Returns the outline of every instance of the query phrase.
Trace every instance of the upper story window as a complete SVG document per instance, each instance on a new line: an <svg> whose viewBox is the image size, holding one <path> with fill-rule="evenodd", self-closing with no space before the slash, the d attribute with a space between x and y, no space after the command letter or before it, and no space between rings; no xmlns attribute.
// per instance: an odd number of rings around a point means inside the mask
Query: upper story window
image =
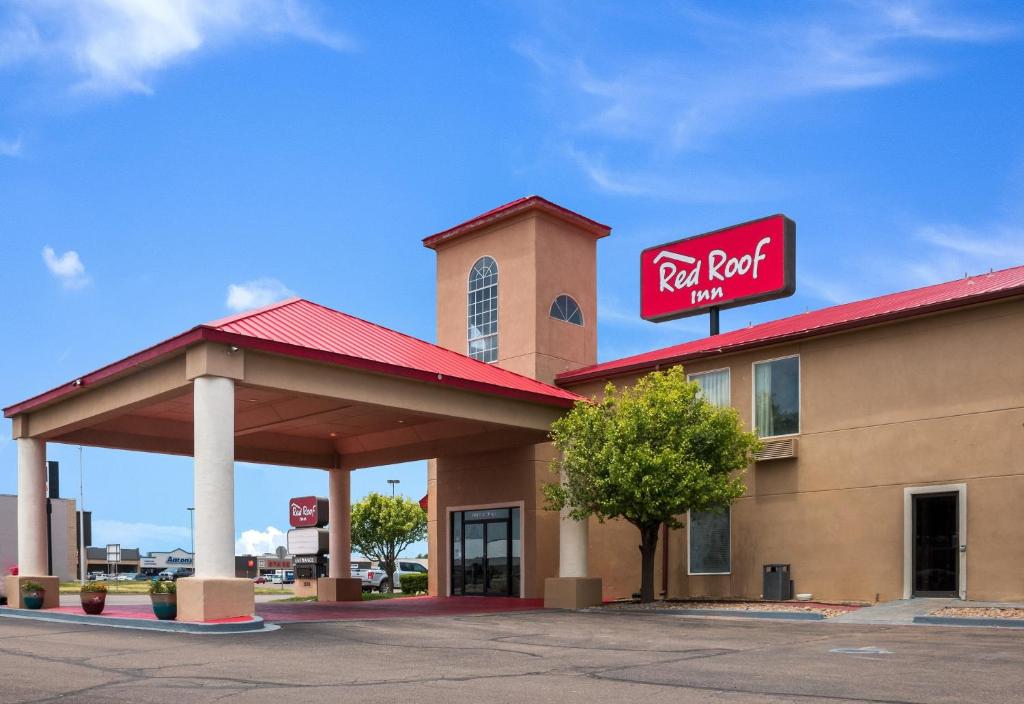
<svg viewBox="0 0 1024 704"><path fill-rule="evenodd" d="M573 298L564 294L559 296L552 302L549 313L551 318L582 326L584 323L582 313L578 304Z"/></svg>
<svg viewBox="0 0 1024 704"><path fill-rule="evenodd" d="M700 387L702 396L710 403L719 407L727 407L731 405L731 385L729 368L688 375L688 380L697 383Z"/></svg>
<svg viewBox="0 0 1024 704"><path fill-rule="evenodd" d="M474 264L470 273L468 285L468 356L486 362L495 362L498 358L498 323L497 316L498 294L498 271L496 263L491 257L484 256Z"/></svg>
<svg viewBox="0 0 1024 704"><path fill-rule="evenodd" d="M798 355L754 364L754 425L759 437L770 437L800 433L800 361Z"/></svg>

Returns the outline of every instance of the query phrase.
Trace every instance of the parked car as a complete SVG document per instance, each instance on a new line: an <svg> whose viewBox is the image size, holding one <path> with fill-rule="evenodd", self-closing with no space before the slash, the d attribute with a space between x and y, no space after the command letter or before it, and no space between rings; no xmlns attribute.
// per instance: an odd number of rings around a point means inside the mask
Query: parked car
<svg viewBox="0 0 1024 704"><path fill-rule="evenodd" d="M276 570L270 578L270 583L275 584L289 584L294 583L295 579L294 570L285 570Z"/></svg>
<svg viewBox="0 0 1024 704"><path fill-rule="evenodd" d="M107 578L106 574L102 572L95 571L88 573L88 581L101 581Z"/></svg>
<svg viewBox="0 0 1024 704"><path fill-rule="evenodd" d="M265 584L267 581L266 577L262 575L260 575L252 579L255 584Z"/></svg>
<svg viewBox="0 0 1024 704"><path fill-rule="evenodd" d="M393 588L401 588L401 576L408 574L428 574L427 567L419 563L415 562L401 561L396 562L398 568L392 576L392 584Z"/></svg>
<svg viewBox="0 0 1024 704"><path fill-rule="evenodd" d="M191 568L178 567L174 568L170 568L159 573L158 578L161 581L175 581L180 578L192 576L193 572Z"/></svg>
<svg viewBox="0 0 1024 704"><path fill-rule="evenodd" d="M393 591L394 585L388 574L378 567L374 568L362 569L354 562L352 566L351 577L361 579L363 591L371 591L375 590L381 593L389 593Z"/></svg>
<svg viewBox="0 0 1024 704"><path fill-rule="evenodd" d="M136 581L149 581L155 578L155 575L140 572L135 574L134 579Z"/></svg>
<svg viewBox="0 0 1024 704"><path fill-rule="evenodd" d="M131 572L126 573L120 573L115 576L115 581L134 581L137 573Z"/></svg>

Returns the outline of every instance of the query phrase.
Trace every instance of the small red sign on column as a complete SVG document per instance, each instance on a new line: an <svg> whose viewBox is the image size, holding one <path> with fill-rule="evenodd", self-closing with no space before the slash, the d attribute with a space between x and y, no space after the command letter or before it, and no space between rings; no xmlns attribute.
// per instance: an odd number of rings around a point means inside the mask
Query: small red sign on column
<svg viewBox="0 0 1024 704"><path fill-rule="evenodd" d="M722 309L792 295L795 290L795 222L780 214L646 249L641 254L641 318L658 322L698 314L715 307Z"/></svg>
<svg viewBox="0 0 1024 704"><path fill-rule="evenodd" d="M329 519L328 500L320 497L310 496L289 499L289 511L290 525L297 528L304 527L322 527L326 525Z"/></svg>

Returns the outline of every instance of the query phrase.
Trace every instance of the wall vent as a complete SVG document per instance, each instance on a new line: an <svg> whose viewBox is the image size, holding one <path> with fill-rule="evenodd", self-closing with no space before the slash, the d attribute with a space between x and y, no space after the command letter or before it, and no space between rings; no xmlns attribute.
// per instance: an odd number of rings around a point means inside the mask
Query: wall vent
<svg viewBox="0 0 1024 704"><path fill-rule="evenodd" d="M785 438L787 439L771 440L762 441L763 448L755 455L755 460L759 462L773 460L794 458L797 457L797 438Z"/></svg>

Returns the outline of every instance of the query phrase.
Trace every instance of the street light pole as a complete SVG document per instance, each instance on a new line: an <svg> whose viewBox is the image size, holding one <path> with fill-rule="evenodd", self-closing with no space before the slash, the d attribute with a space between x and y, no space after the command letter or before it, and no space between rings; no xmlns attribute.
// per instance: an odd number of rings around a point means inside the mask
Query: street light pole
<svg viewBox="0 0 1024 704"><path fill-rule="evenodd" d="M187 510L189 512L190 522L190 537L191 547L190 549L192 557L192 568L195 569L195 563L194 530L194 507L188 507Z"/></svg>
<svg viewBox="0 0 1024 704"><path fill-rule="evenodd" d="M83 448L79 445L80 473L80 486L79 509L79 558L80 584L84 585L86 578L86 567L87 561L84 528L84 480L83 457Z"/></svg>
<svg viewBox="0 0 1024 704"><path fill-rule="evenodd" d="M389 479L388 478L387 483L391 485L392 491L392 496L394 499L395 493L395 486L400 483L400 480L396 479Z"/></svg>

